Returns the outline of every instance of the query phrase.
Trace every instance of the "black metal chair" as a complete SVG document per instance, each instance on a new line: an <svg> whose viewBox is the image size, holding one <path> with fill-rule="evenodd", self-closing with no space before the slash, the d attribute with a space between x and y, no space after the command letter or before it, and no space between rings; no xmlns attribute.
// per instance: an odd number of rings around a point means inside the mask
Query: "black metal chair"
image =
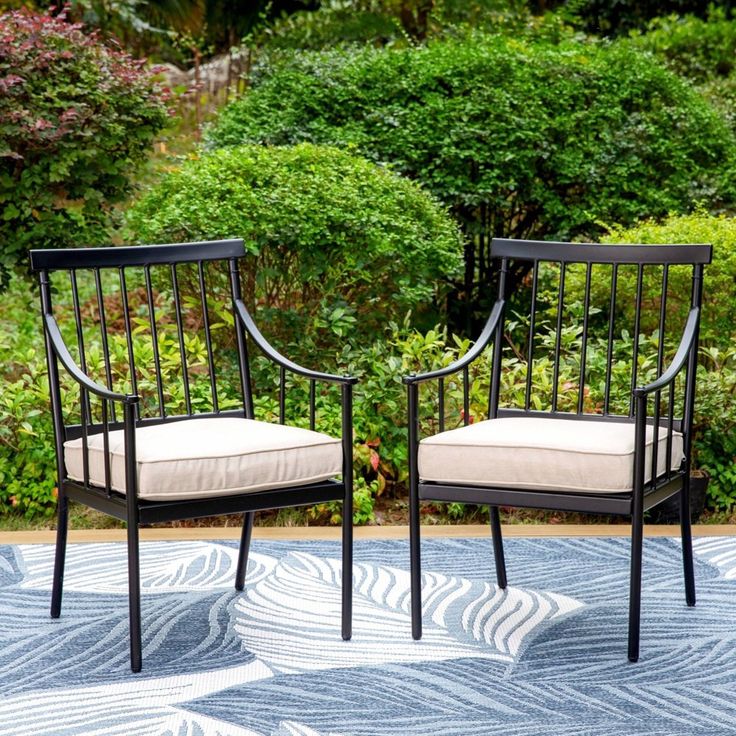
<svg viewBox="0 0 736 736"><path fill-rule="evenodd" d="M60 616L69 502L75 500L127 522L131 669L138 673L142 665L139 554L139 525L223 514L245 514L235 582L236 590L243 590L254 511L342 500L342 638L351 638L352 591L352 389L357 379L307 370L290 361L274 349L258 330L242 299L239 260L245 253L241 239L186 244L31 251L32 269L39 275L58 472L58 527L51 609L52 618ZM278 368L279 424L255 421L248 346L255 345ZM342 438L335 438L315 432L317 381L340 385ZM309 430L286 425L287 371L309 382ZM181 363L167 371L181 379L178 388L165 384L160 347L165 327ZM78 342L71 350L65 341L61 314L52 307L52 298L64 288L70 289L68 342ZM81 421L68 423L64 384L78 384ZM101 350L105 376L96 381L88 369L91 329L96 333L97 351ZM188 367L192 319L203 343L201 365ZM216 284L230 318L213 324L212 283ZM212 332L231 322L230 355L218 348ZM226 400L218 380L220 373L230 372L238 397ZM117 335L109 329L105 315L116 307ZM136 352L145 354L149 364L141 367ZM140 348L141 334L149 339L147 350ZM215 355L223 357L216 372Z"/></svg>
<svg viewBox="0 0 736 736"><path fill-rule="evenodd" d="M422 636L420 544L420 500L489 505L498 586L503 590L507 583L498 506L523 507L631 516L631 552L628 659L637 662L639 655L643 513L672 495L680 493L680 519L687 606L695 605L689 501L689 479L703 267L712 260L710 245L599 245L493 239L492 255L500 260L498 297L478 341L464 356L443 369L403 378L408 390L412 618L413 638ZM687 269L689 306L684 324L674 333L682 336L665 370L665 338L669 313L670 271ZM500 406L503 352L510 348L527 369L522 401L516 406ZM470 370L485 372L481 358L492 343L486 422L471 423ZM440 431L420 441L420 384L437 379L439 418L430 428ZM561 342L567 322L570 274L576 272L579 321L566 356ZM635 294L626 294L629 317L633 322L630 343L622 343L620 275L624 270L635 285ZM446 403L451 390L462 397L462 427L445 431ZM640 352L646 324L655 328L650 361L652 381L639 386L645 363ZM533 368L542 359L553 374L545 390L534 384ZM629 375L622 381L616 356L623 344L631 346ZM601 371L594 387L588 374L593 344L599 352ZM578 368L577 380L560 385L563 358L570 362ZM530 288L506 294L509 274ZM522 344L507 333L522 327L526 336ZM544 309L540 316L540 275L545 284ZM591 408L591 389L598 390L598 405ZM601 309L596 309L592 297L605 295ZM540 322L547 326L546 339L538 338ZM463 380L444 383L458 372ZM515 314L510 318L509 300L514 300ZM659 287L654 297L651 282ZM547 358L538 357L546 348Z"/></svg>

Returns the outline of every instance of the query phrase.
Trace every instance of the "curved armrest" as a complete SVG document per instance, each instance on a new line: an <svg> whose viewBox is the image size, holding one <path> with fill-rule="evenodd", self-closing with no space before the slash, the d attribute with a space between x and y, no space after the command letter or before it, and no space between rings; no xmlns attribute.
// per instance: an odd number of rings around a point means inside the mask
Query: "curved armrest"
<svg viewBox="0 0 736 736"><path fill-rule="evenodd" d="M644 397L669 385L676 377L685 364L693 347L696 338L699 315L699 308L695 307L690 310L682 337L674 358L666 370L654 381L644 386L635 388L633 394L637 397Z"/></svg>
<svg viewBox="0 0 736 736"><path fill-rule="evenodd" d="M234 303L236 312L242 324L250 336L267 357L280 366L296 374L310 379L342 384L355 384L359 381L356 377L335 375L314 371L300 366L279 353L262 335L246 308L242 300L236 299Z"/></svg>
<svg viewBox="0 0 736 736"><path fill-rule="evenodd" d="M75 363L64 341L56 321L52 315L45 314L44 319L46 331L54 351L61 363L72 378L86 390L104 399L130 404L138 403L139 399L138 395L129 395L114 392L90 379Z"/></svg>
<svg viewBox="0 0 736 736"><path fill-rule="evenodd" d="M480 355L490 341L502 315L504 304L504 300L497 300L494 306L484 328L474 346L462 357L444 368L422 374L413 374L403 377L403 383L408 385L446 376L456 372L468 365Z"/></svg>

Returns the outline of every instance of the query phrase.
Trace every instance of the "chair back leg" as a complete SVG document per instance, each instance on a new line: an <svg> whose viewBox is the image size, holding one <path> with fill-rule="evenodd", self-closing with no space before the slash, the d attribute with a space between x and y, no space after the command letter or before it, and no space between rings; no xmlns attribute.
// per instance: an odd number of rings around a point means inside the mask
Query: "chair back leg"
<svg viewBox="0 0 736 736"><path fill-rule="evenodd" d="M134 673L140 672L142 667L141 620L139 546L139 531L137 523L128 523L127 535L128 555L129 610L130 647L131 669Z"/></svg>
<svg viewBox="0 0 736 736"><path fill-rule="evenodd" d="M504 590L507 586L507 579L501 527L499 509L495 506L490 506L490 521L497 580L498 587Z"/></svg>
<svg viewBox="0 0 736 736"><path fill-rule="evenodd" d="M59 491L57 513L57 530L52 592L51 603L51 617L56 618L60 617L67 538L68 522L68 499L64 491L60 487Z"/></svg>
<svg viewBox="0 0 736 736"><path fill-rule="evenodd" d="M245 512L244 517L237 566L236 572L235 589L241 592L244 588L245 580L254 519L254 512Z"/></svg>
<svg viewBox="0 0 736 736"><path fill-rule="evenodd" d="M689 475L686 475L683 480L683 486L680 492L680 515L681 541L685 584L686 598L686 602L689 607L695 606L696 600L691 529L690 504L690 484Z"/></svg>

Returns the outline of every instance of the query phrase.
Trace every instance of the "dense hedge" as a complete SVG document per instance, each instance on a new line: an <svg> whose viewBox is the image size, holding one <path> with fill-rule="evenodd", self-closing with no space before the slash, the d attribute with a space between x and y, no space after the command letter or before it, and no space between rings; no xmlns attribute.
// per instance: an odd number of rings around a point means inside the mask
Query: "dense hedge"
<svg viewBox="0 0 736 736"><path fill-rule="evenodd" d="M293 147L247 146L212 152L190 160L149 191L128 213L129 238L143 243L235 237L244 237L247 251L255 257L244 260L250 301L258 306L269 323L269 333L302 345L305 331L319 344L335 344L334 336L352 333L374 337L391 318L401 320L407 311L425 312L442 293L442 283L457 272L461 262L461 244L458 229L441 206L412 182L360 158L331 148L305 144Z"/></svg>
<svg viewBox="0 0 736 736"><path fill-rule="evenodd" d="M0 14L0 277L21 260L25 266L25 252L28 247L52 247L80 245L105 240L105 227L111 204L129 193L132 170L146 159L153 137L164 125L168 117L165 96L143 64L118 49L102 44L94 34L84 34L79 25L69 24L60 16L40 15L24 10Z"/></svg>
<svg viewBox="0 0 736 736"><path fill-rule="evenodd" d="M686 85L649 56L615 45L609 47L566 44L558 47L527 45L497 37L475 36L471 39L436 42L425 48L296 54L263 73L252 91L224 109L218 124L209 134L210 146L226 146L246 142L282 145L305 141L355 147L363 154L419 180L447 204L462 210L473 210L483 203L491 208L494 228L507 235L572 236L598 230L597 220L624 223L689 207L700 198L710 201L724 191L723 162L732 160L733 137L720 117Z"/></svg>
<svg viewBox="0 0 736 736"><path fill-rule="evenodd" d="M466 278L459 291L482 296L493 275L487 239L480 241L477 234L551 238L594 237L603 230L601 222L631 224L641 217L688 210L699 200L712 205L733 195L729 171L734 154L734 137L724 119L685 83L649 55L637 52L626 45L534 44L476 34L468 39L431 42L427 47L295 54L263 71L250 92L226 108L208 138L210 146L229 146L245 142L278 145L307 141L351 148L420 182L452 209L478 245L466 253Z"/></svg>

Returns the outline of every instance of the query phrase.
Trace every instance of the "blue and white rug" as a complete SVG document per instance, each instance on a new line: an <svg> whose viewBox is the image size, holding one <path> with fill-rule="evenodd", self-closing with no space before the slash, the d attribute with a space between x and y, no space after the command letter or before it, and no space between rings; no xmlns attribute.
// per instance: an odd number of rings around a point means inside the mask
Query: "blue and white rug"
<svg viewBox="0 0 736 736"><path fill-rule="evenodd" d="M133 676L128 665L126 552L123 544L70 545L61 619L48 618L54 548L46 545L0 546L0 734L7 736L431 736L671 736L736 734L736 538L696 539L697 608L685 607L679 544L670 538L645 540L642 657L637 665L626 661L629 543L627 539L510 539L505 542L510 586L505 593L495 589L490 539L423 541L425 626L422 642L410 639L408 543L397 541L356 542L354 640L340 640L340 545L327 542L254 542L244 592L233 590L237 552L235 542L167 542L142 544L144 672Z"/></svg>

